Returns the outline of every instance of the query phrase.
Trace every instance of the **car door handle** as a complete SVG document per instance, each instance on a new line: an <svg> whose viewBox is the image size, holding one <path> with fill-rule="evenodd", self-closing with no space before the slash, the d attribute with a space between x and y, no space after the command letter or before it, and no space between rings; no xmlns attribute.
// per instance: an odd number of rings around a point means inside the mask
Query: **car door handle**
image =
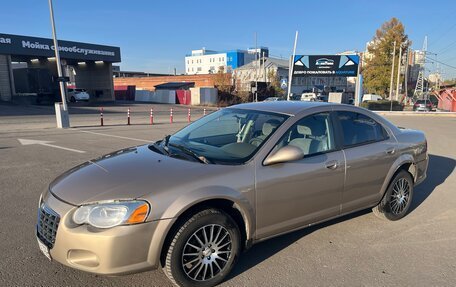
<svg viewBox="0 0 456 287"><path fill-rule="evenodd" d="M325 167L332 170L336 169L338 166L338 162L336 161L330 161L325 163Z"/></svg>
<svg viewBox="0 0 456 287"><path fill-rule="evenodd" d="M390 148L385 151L387 155L388 154L391 155L395 153L395 149L394 148Z"/></svg>

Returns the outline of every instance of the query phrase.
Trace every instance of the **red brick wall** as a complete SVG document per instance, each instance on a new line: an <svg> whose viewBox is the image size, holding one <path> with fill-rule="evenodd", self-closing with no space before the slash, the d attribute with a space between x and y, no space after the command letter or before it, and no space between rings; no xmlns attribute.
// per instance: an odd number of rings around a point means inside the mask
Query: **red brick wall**
<svg viewBox="0 0 456 287"><path fill-rule="evenodd" d="M157 85L169 82L195 82L195 87L214 87L214 79L215 75L211 75L189 75L169 76L147 77L134 77L118 78L114 78L114 86L123 85L132 85L136 86L136 89L140 89L155 90L154 86Z"/></svg>

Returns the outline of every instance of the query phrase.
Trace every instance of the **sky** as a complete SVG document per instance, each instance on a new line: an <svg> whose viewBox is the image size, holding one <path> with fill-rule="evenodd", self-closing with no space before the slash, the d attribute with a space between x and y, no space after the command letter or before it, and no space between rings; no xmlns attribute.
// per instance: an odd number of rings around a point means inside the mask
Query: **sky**
<svg viewBox="0 0 456 287"><path fill-rule="evenodd" d="M256 33L258 45L269 47L271 56L288 58L292 52L295 31L299 31L297 54L329 54L350 50L364 51L366 43L371 40L382 23L396 16L403 24L414 49L422 49L425 34L428 36L428 50L438 55L429 54L429 57L449 65L428 62L426 67L429 73L439 68L445 78L456 78L456 0L415 1L403 0L353 0L349 1L331 0L272 1L268 0L193 1L153 0L79 0L75 1L53 0L58 39L116 46L121 48L122 61L120 65L122 70L164 73L171 73L175 67L178 73L184 73L184 57L194 49L228 50L254 48ZM52 34L47 0L16 0L1 2L0 33L15 34L50 38Z"/></svg>

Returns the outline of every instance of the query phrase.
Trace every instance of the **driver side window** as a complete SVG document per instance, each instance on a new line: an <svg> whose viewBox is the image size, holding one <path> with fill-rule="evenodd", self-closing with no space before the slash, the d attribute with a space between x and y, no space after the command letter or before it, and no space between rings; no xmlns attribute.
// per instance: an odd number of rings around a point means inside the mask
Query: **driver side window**
<svg viewBox="0 0 456 287"><path fill-rule="evenodd" d="M326 152L335 149L334 136L331 124L330 115L329 111L324 113L320 113L304 117L293 125L283 136L274 149L275 150L288 145L295 146L301 149L305 156Z"/></svg>

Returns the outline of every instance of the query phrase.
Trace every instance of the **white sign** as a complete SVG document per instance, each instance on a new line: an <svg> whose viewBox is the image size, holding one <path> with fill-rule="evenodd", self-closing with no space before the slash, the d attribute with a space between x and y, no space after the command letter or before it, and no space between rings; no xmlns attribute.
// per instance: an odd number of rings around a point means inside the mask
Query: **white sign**
<svg viewBox="0 0 456 287"><path fill-rule="evenodd" d="M286 90L288 85L287 84L287 79L283 78L285 79L282 79L280 84L281 88L285 90L285 88Z"/></svg>

